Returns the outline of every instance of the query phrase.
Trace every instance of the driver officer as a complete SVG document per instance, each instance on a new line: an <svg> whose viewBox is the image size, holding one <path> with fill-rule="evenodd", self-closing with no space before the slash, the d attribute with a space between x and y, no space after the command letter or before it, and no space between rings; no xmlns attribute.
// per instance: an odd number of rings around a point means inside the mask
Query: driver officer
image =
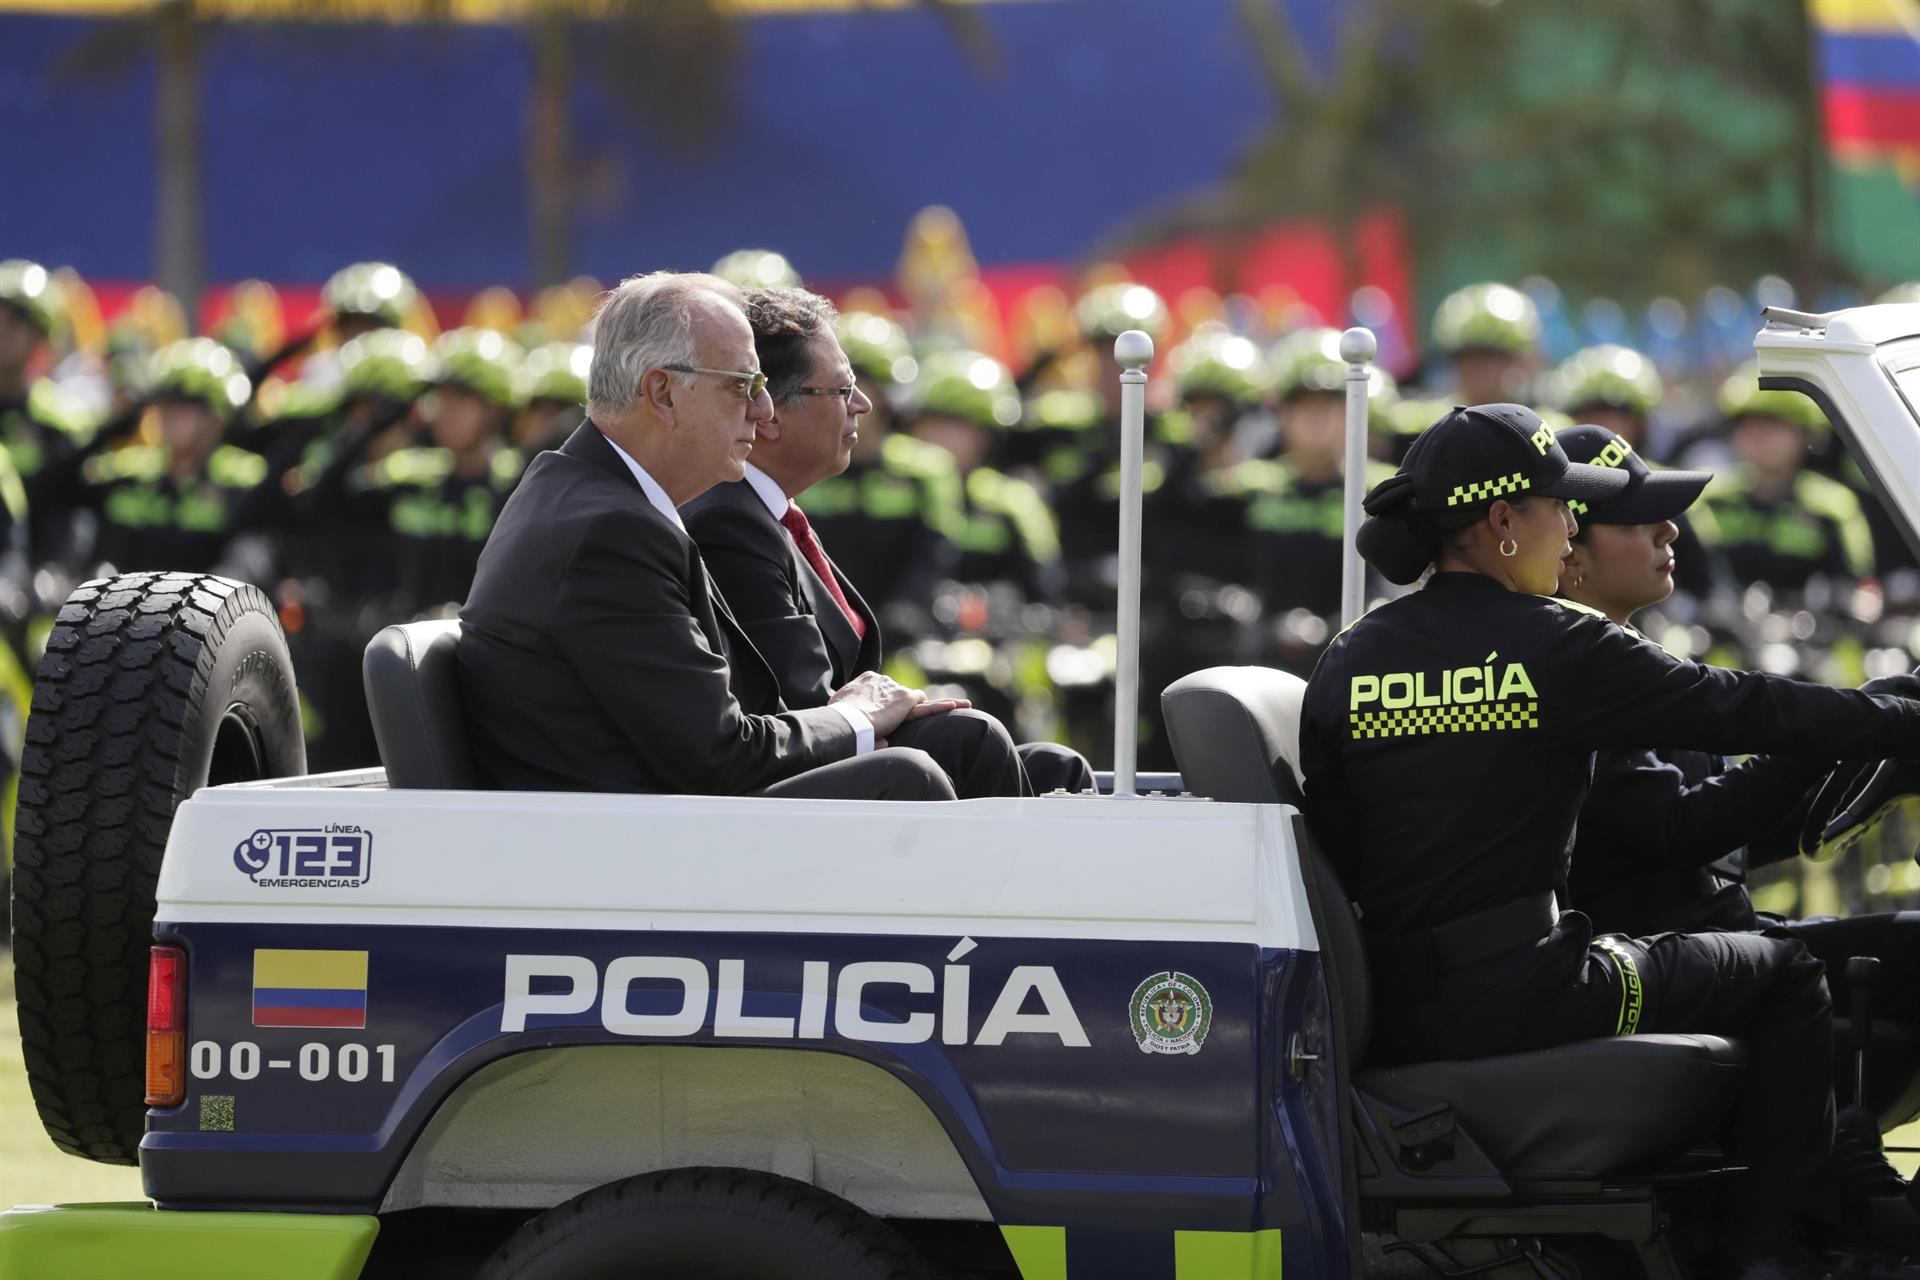
<svg viewBox="0 0 1920 1280"><path fill-rule="evenodd" d="M1570 881L1570 899L1601 931L1641 935L1671 930L1757 930L1800 941L1827 966L1827 980L1836 1008L1848 1007L1845 962L1851 956L1876 956L1883 962L1883 1006L1900 1020L1920 1022L1920 913L1890 913L1799 921L1757 914L1742 882L1745 868L1795 857L1809 789L1832 763L1780 755L1756 755L1734 766L1716 754L1667 748L1636 747L1599 752L1592 787L1580 814ZM1600 611L1624 628L1636 611L1664 601L1673 590L1675 519L1697 498L1711 477L1705 472L1653 471L1623 438L1601 426L1580 425L1558 433L1559 443L1573 461L1617 467L1631 478L1621 496L1589 505L1560 576L1563 596ZM1876 682L1874 688L1920 697L1920 678L1899 676Z"/></svg>
<svg viewBox="0 0 1920 1280"><path fill-rule="evenodd" d="M1332 642L1307 684L1301 742L1310 823L1359 911L1379 996L1379 1054L1396 1061L1483 1057L1615 1035L1669 1031L1717 1032L1745 1038L1750 1062L1732 1114L1727 1157L1747 1170L1729 1185L1719 1239L1735 1276L1796 1275L1800 1211L1831 1201L1827 1163L1832 1141L1831 1010L1821 964L1799 942L1747 933L1599 936L1581 913L1557 908L1596 749L1664 743L1707 751L1767 749L1897 756L1920 750L1920 703L1880 692L1846 691L1680 661L1589 608L1551 599L1577 524L1567 504L1616 498L1630 483L1625 471L1574 464L1536 413L1516 404L1454 408L1419 436L1395 475L1372 488L1358 539L1363 556L1390 581L1407 584L1434 568L1423 588L1376 608Z"/></svg>

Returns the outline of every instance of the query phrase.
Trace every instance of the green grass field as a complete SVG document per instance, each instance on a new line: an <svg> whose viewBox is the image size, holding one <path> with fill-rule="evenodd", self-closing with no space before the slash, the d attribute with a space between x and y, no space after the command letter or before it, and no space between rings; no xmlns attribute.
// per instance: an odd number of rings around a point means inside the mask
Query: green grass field
<svg viewBox="0 0 1920 1280"><path fill-rule="evenodd" d="M139 1171L135 1168L103 1165L61 1153L46 1136L29 1096L16 1022L11 952L0 949L0 1208L23 1203L62 1203L142 1199Z"/></svg>

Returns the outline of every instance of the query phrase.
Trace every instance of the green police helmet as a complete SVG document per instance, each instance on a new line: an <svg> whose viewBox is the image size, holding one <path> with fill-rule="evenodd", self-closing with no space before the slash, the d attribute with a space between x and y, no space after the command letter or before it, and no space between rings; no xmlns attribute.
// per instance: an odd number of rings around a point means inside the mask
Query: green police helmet
<svg viewBox="0 0 1920 1280"><path fill-rule="evenodd" d="M1490 350L1517 356L1532 350L1539 341L1541 327L1537 309L1526 295L1506 284L1480 283L1457 290L1442 301L1434 316L1433 335L1437 344L1450 355L1470 350Z"/></svg>
<svg viewBox="0 0 1920 1280"><path fill-rule="evenodd" d="M1082 336L1088 341L1109 340L1130 329L1142 330L1157 342L1164 340L1172 329L1171 315L1163 299L1152 289L1136 283L1118 282L1096 287L1082 296L1075 305L1076 320Z"/></svg>
<svg viewBox="0 0 1920 1280"><path fill-rule="evenodd" d="M386 327L399 327L417 304L418 294L414 281L392 264L381 262L355 263L338 271L328 280L322 291L323 304L337 317L370 317Z"/></svg>
<svg viewBox="0 0 1920 1280"><path fill-rule="evenodd" d="M1876 300L1876 304L1913 304L1920 303L1920 282L1909 282L1893 286L1880 295Z"/></svg>
<svg viewBox="0 0 1920 1280"><path fill-rule="evenodd" d="M544 344L528 352L519 369L519 391L521 402L554 401L584 406L587 390L587 379L593 352L589 345L563 341Z"/></svg>
<svg viewBox="0 0 1920 1280"><path fill-rule="evenodd" d="M344 398L375 397L402 403L412 402L438 377L438 367L428 343L417 335L398 329L382 329L365 334L345 344L340 350L342 373L341 393Z"/></svg>
<svg viewBox="0 0 1920 1280"><path fill-rule="evenodd" d="M1665 392L1660 374L1651 360L1637 351L1617 345L1605 344L1585 348L1573 354L1554 371L1551 380L1551 398L1560 408L1578 418L1580 410L1594 405L1624 409L1645 417L1661 404Z"/></svg>
<svg viewBox="0 0 1920 1280"><path fill-rule="evenodd" d="M1788 422L1810 431L1824 431L1831 428L1827 418L1813 401L1801 393L1783 390L1763 390L1759 384L1759 369L1756 362L1750 362L1735 370L1721 386L1718 396L1719 407L1730 421L1746 417L1764 417Z"/></svg>
<svg viewBox="0 0 1920 1280"><path fill-rule="evenodd" d="M873 312L850 312L840 316L836 329L837 337L857 377L884 385L908 385L916 379L919 367L904 330L890 318Z"/></svg>
<svg viewBox="0 0 1920 1280"><path fill-rule="evenodd" d="M1247 338L1224 331L1211 331L1198 334L1168 351L1168 365L1181 396L1214 395L1243 406L1257 405L1273 388L1273 374L1256 345Z"/></svg>
<svg viewBox="0 0 1920 1280"><path fill-rule="evenodd" d="M0 260L0 303L8 304L19 310L49 339L56 337L65 322L65 292L49 271L38 263L19 259Z"/></svg>
<svg viewBox="0 0 1920 1280"><path fill-rule="evenodd" d="M767 249L741 249L725 255L714 264L711 273L743 288L798 288L803 286L803 279L783 254Z"/></svg>
<svg viewBox="0 0 1920 1280"><path fill-rule="evenodd" d="M1340 354L1341 331L1330 327L1303 329L1282 339L1273 349L1269 359L1276 373L1276 391L1282 402L1308 394L1344 396L1347 364ZM1393 411L1399 400L1398 384L1393 377L1375 363L1368 370L1369 427L1384 430L1393 429Z"/></svg>
<svg viewBox="0 0 1920 1280"><path fill-rule="evenodd" d="M512 408L518 405L518 372L524 356L519 346L493 329L464 327L448 331L438 339L434 350L440 366L437 382L462 388L498 406Z"/></svg>
<svg viewBox="0 0 1920 1280"><path fill-rule="evenodd" d="M995 430L1014 428L1022 421L1022 406L1014 380L1005 365L983 353L953 349L929 356L922 364L913 406L915 414L953 417Z"/></svg>
<svg viewBox="0 0 1920 1280"><path fill-rule="evenodd" d="M218 416L227 417L247 404L253 388L240 360L226 347L212 338L198 337L173 342L157 351L149 361L146 394L155 400L186 400L200 403Z"/></svg>

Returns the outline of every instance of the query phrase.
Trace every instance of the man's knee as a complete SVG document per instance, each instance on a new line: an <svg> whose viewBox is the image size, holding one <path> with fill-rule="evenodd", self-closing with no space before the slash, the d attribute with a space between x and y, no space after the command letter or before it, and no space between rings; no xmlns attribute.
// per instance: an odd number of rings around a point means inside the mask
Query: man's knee
<svg viewBox="0 0 1920 1280"><path fill-rule="evenodd" d="M946 773L926 751L908 747L890 747L874 753L871 758L882 776L883 798L901 800L953 800L957 797Z"/></svg>
<svg viewBox="0 0 1920 1280"><path fill-rule="evenodd" d="M1054 742L1024 743L1018 748L1020 757L1037 794L1057 790L1077 793L1092 789L1094 785L1093 772L1085 757L1071 748Z"/></svg>
<svg viewBox="0 0 1920 1280"><path fill-rule="evenodd" d="M1016 756L1016 748L1008 731L997 717L977 709L967 708L946 713L941 717L952 722L959 732L965 733L975 750L987 750L1011 759Z"/></svg>

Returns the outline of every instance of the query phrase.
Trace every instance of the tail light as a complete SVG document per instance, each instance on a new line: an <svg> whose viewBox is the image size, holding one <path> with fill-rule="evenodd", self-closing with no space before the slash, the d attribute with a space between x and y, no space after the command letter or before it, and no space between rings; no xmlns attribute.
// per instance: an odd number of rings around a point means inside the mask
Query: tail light
<svg viewBox="0 0 1920 1280"><path fill-rule="evenodd" d="M182 1105L185 1094L186 1038L185 999L185 957L182 947L155 944L151 950L147 1018L146 1061L146 1106L165 1109Z"/></svg>

